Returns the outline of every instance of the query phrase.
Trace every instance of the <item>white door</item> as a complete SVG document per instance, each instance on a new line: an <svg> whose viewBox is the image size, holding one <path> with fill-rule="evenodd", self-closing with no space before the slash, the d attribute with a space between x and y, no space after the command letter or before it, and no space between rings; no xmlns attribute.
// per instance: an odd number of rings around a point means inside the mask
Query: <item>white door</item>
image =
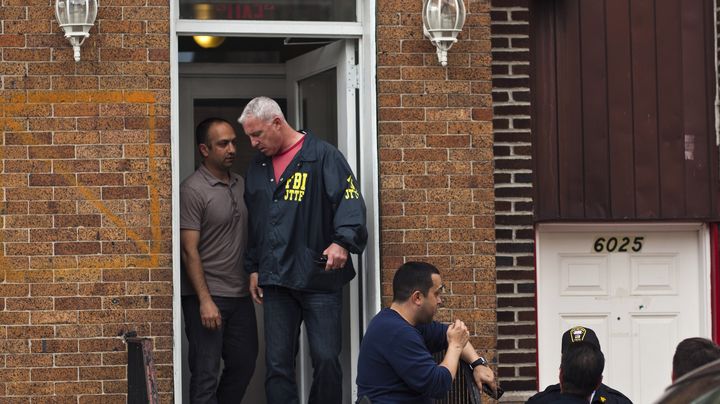
<svg viewBox="0 0 720 404"><path fill-rule="evenodd" d="M355 46L353 40L339 40L286 62L288 113L288 121L294 128L310 130L313 134L335 145L341 151L356 174L360 171L357 163L356 132L356 91ZM344 289L343 304L343 348L340 359L343 372L343 402L348 403L353 402L356 396L354 383L360 331L359 307L361 307L358 276ZM312 368L305 332L303 326L298 363L298 379L300 394L305 402L308 398L312 381ZM361 271L358 261L353 257L356 270Z"/></svg>
<svg viewBox="0 0 720 404"><path fill-rule="evenodd" d="M652 403L671 382L672 357L677 343L688 337L710 337L709 256L709 241L706 227L699 224L643 224L615 225L589 224L585 225L539 225L536 234L539 383L542 390L548 385L558 383L558 374L562 333L572 326L581 325L591 328L597 333L606 360L604 383L624 393L636 404Z"/></svg>

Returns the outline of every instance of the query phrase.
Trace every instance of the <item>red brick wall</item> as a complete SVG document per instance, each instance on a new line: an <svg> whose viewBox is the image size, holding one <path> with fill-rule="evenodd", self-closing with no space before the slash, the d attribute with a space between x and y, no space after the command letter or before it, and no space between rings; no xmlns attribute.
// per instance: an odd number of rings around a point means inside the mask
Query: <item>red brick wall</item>
<svg viewBox="0 0 720 404"><path fill-rule="evenodd" d="M492 129L490 30L490 1L466 1L468 16L459 41L449 52L448 67L439 66L434 46L423 37L421 17L422 2L414 0L384 0L377 3L379 138L381 225L381 262L384 305L390 302L393 271L406 260L422 260L432 262L440 268L447 291L439 319L460 318L468 324L474 345L490 357L494 357L497 331L496 320Z"/></svg>
<svg viewBox="0 0 720 404"><path fill-rule="evenodd" d="M0 122L2 126L0 203L3 224L0 234L0 401L11 403L125 403L126 355L122 335L130 330L153 339L161 395L170 402L172 387L172 292L170 212L169 111L169 19L168 0L121 0L102 3L97 22L82 49L80 63L72 61L72 50L54 19L54 0L5 0L1 9L2 27L0 38L2 89L0 96Z"/></svg>
<svg viewBox="0 0 720 404"><path fill-rule="evenodd" d="M505 389L520 400L536 389L536 345L534 249L530 116L528 0L492 0L492 66L494 127L496 234L497 241L498 353L500 361L499 374Z"/></svg>

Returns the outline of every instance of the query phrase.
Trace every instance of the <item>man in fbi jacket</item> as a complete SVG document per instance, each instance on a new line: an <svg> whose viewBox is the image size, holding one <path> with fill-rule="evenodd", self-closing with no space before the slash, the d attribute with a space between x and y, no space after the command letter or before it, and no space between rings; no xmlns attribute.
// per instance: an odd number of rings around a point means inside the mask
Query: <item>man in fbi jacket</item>
<svg viewBox="0 0 720 404"><path fill-rule="evenodd" d="M342 347L342 287L356 275L348 253L361 254L367 242L366 210L356 179L343 155L333 146L315 137L308 131L297 131L290 127L276 102L268 97L258 97L249 102L239 120L253 147L259 152L251 162L246 175L245 199L249 213L249 232L245 268L250 274L250 292L255 302L263 304L266 354L266 395L269 404L298 404L295 365L300 325L305 322L314 372L309 403L329 404L342 402L342 372L338 357Z"/></svg>

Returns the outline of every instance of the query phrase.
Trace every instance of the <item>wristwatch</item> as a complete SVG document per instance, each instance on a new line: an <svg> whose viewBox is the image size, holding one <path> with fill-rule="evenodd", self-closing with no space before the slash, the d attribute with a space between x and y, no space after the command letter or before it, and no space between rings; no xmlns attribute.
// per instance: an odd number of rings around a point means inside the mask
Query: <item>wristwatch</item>
<svg viewBox="0 0 720 404"><path fill-rule="evenodd" d="M470 364L469 365L471 369L473 369L478 366L488 366L488 362L487 361L484 357L480 356L479 358L474 361Z"/></svg>

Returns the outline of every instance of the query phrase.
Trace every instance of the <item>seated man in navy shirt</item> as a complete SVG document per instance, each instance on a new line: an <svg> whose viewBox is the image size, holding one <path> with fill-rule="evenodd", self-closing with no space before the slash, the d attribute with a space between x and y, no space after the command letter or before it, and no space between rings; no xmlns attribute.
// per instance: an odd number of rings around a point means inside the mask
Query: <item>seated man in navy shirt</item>
<svg viewBox="0 0 720 404"><path fill-rule="evenodd" d="M357 382L359 398L367 397L373 404L392 403L430 403L431 399L441 399L446 396L457 373L460 358L472 365L475 383L482 389L482 383L489 384L495 391L495 378L485 359L479 356L469 341L469 333L464 323L459 320L448 326L432 320L441 302L440 294L442 287L439 270L431 264L419 262L407 262L396 271L393 281L393 301L391 307L381 310L371 321L363 338L359 353ZM444 358L439 365L433 360L432 353L447 350Z"/></svg>

